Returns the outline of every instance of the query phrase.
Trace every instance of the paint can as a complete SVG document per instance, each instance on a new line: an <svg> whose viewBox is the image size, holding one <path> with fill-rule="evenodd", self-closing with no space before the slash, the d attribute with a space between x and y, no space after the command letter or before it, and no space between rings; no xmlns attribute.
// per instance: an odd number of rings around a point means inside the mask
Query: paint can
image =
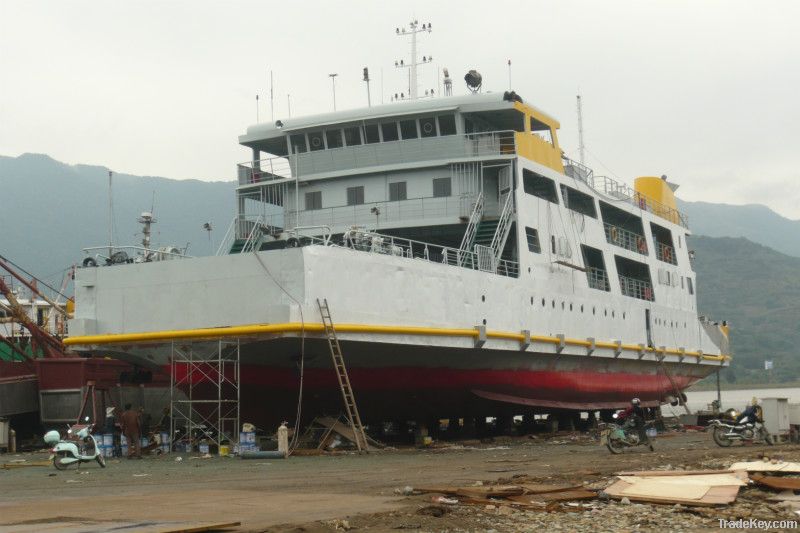
<svg viewBox="0 0 800 533"><path fill-rule="evenodd" d="M104 434L100 435L99 443L103 446L107 446L109 447L113 446L113 439L114 435L112 434Z"/></svg>
<svg viewBox="0 0 800 533"><path fill-rule="evenodd" d="M204 455L209 453L209 445L206 443L201 443L199 446L199 453L204 454Z"/></svg>
<svg viewBox="0 0 800 533"><path fill-rule="evenodd" d="M219 447L219 456L228 456L230 453L230 449L229 445L225 445L221 444Z"/></svg>

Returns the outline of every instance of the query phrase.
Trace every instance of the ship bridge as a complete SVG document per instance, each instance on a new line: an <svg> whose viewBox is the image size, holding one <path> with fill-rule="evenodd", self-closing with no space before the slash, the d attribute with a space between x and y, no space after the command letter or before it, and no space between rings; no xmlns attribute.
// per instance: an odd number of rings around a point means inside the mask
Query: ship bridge
<svg viewBox="0 0 800 533"><path fill-rule="evenodd" d="M519 155L562 173L564 169L556 133L559 122L524 102L514 93L507 92L418 100L304 117L277 120L274 124L253 124L238 141L253 150L252 160L238 165L238 215L234 232L240 241L250 234L257 220L277 232L299 226L327 226L337 235L354 225L365 226L385 233L458 247L480 195L483 219L490 221L500 219L504 192L512 186L514 161Z"/></svg>

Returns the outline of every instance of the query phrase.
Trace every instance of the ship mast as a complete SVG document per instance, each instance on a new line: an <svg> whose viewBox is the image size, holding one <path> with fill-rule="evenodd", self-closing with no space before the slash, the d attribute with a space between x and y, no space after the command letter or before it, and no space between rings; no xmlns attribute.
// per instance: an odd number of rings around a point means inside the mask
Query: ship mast
<svg viewBox="0 0 800 533"><path fill-rule="evenodd" d="M394 62L396 68L409 68L409 99L418 99L418 83L417 66L432 62L432 56L423 56L422 61L417 62L417 34L424 32L431 33L431 23L424 23L420 26L416 19L409 23L409 31L405 27L396 29L396 36L411 36L411 60L407 63L402 60Z"/></svg>

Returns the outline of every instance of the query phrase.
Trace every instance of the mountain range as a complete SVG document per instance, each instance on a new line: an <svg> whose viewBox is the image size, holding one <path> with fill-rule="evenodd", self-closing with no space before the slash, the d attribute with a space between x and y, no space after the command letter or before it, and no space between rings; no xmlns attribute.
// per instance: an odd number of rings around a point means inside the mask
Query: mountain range
<svg viewBox="0 0 800 533"><path fill-rule="evenodd" d="M751 383L786 382L800 379L800 362L793 352L800 343L800 225L800 221L786 219L763 205L734 205L680 201L679 208L688 215L693 235L689 241L696 254L699 313L732 323L731 338L735 357L731 368L723 373L726 380ZM17 157L0 157L0 254L56 287L69 265L83 260L83 247L108 245L109 239L109 169L101 166L63 164L43 154L24 154ZM132 243L141 239L141 227L136 221L142 212L152 210L156 218L152 240L153 246L188 246L190 255L210 255L215 251L235 213L235 183L182 180L113 173L114 243ZM775 371L764 372L764 360L773 360ZM213 230L209 232L203 226L208 222Z"/></svg>

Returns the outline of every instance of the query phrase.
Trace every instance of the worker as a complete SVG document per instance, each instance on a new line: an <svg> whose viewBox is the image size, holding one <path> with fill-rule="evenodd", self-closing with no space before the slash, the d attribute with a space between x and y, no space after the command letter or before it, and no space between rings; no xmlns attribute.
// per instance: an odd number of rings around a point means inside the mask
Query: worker
<svg viewBox="0 0 800 533"><path fill-rule="evenodd" d="M120 418L123 433L128 441L128 460L134 457L141 459L140 439L141 435L141 424L140 415L138 411L132 409L131 404L126 404L125 409Z"/></svg>
<svg viewBox="0 0 800 533"><path fill-rule="evenodd" d="M157 428L164 432L168 432L171 430L171 426L170 407L163 407L162 415L158 423Z"/></svg>

